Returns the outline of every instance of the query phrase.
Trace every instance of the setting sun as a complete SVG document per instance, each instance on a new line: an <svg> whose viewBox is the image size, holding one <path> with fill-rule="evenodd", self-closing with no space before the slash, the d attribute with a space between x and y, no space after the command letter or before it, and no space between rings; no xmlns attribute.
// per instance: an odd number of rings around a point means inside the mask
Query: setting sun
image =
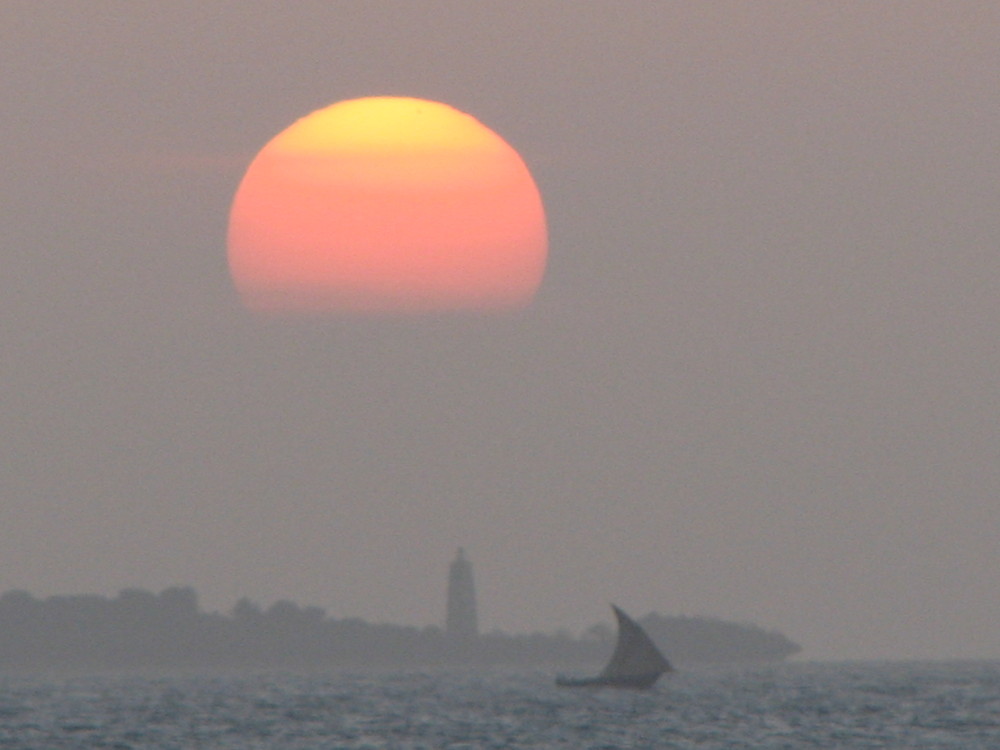
<svg viewBox="0 0 1000 750"><path fill-rule="evenodd" d="M545 219L539 192L523 160L511 146L476 119L445 104L412 98L376 97L339 102L304 117L273 138L253 159L235 195L230 218L228 244L230 274L246 306L262 312L408 312L513 308L528 304L540 285L548 252Z"/></svg>

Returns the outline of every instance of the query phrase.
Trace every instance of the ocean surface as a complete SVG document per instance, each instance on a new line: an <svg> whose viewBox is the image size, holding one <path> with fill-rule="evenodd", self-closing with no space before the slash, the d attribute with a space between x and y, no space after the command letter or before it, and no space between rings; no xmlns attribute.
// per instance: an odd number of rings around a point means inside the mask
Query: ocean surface
<svg viewBox="0 0 1000 750"><path fill-rule="evenodd" d="M372 674L213 676L119 676L55 678L0 675L0 748L210 749L405 749L552 748L607 750L614 748L927 748L1000 749L1000 662L904 663L783 664L769 667L687 669L666 677L650 692L555 688L549 671L433 671Z"/></svg>

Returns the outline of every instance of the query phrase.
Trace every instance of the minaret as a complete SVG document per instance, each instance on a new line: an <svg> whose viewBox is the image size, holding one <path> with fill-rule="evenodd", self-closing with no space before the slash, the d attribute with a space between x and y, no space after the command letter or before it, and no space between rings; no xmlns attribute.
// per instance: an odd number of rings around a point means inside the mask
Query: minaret
<svg viewBox="0 0 1000 750"><path fill-rule="evenodd" d="M447 597L446 632L449 636L465 639L475 639L478 635L478 630L472 564L465 558L463 549L459 548L455 560L450 564Z"/></svg>

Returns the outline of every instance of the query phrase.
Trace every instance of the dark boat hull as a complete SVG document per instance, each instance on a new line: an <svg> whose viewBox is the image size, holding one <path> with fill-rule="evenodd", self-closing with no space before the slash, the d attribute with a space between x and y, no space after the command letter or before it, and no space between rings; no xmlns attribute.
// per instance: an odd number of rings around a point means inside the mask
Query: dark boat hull
<svg viewBox="0 0 1000 750"><path fill-rule="evenodd" d="M579 679L557 677L556 685L562 687L624 688L642 690L651 688L663 673L672 671L671 665L640 626L619 608L612 604L612 608L618 622L618 637L614 652L606 667L595 677Z"/></svg>
<svg viewBox="0 0 1000 750"><path fill-rule="evenodd" d="M638 675L631 675L627 677L598 677L574 679L558 677L555 684L560 687L589 687L598 688L605 687L627 689L644 690L652 688L662 673L657 673Z"/></svg>

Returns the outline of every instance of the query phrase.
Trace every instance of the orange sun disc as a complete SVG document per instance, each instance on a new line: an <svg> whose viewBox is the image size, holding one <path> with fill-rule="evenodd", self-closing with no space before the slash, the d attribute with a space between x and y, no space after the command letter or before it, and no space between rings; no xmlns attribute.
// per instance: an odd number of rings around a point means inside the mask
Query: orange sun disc
<svg viewBox="0 0 1000 750"><path fill-rule="evenodd" d="M444 104L412 98L374 97L339 102L302 118L272 139L253 159L236 193L231 211L228 235L229 267L236 287L248 308L265 312L409 312L511 308L530 303L542 280L547 254L546 224L540 194L523 160L509 144L474 118Z"/></svg>

